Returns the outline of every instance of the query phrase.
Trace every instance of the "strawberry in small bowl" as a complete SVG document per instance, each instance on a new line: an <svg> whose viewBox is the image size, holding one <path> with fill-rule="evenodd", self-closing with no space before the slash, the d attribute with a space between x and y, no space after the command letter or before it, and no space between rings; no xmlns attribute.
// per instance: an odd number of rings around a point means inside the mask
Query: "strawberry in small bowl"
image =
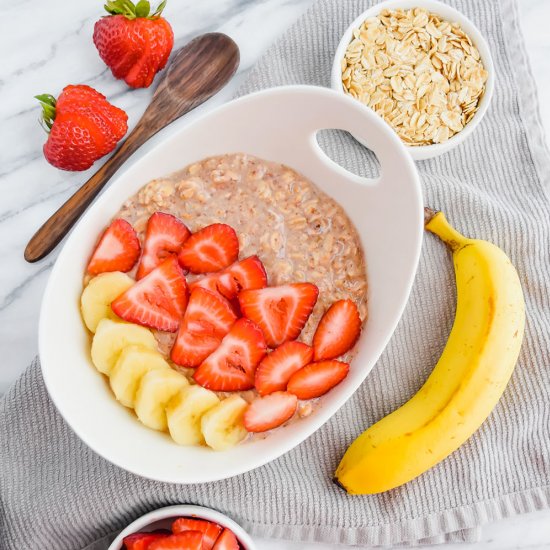
<svg viewBox="0 0 550 550"><path fill-rule="evenodd" d="M109 546L108 550L255 550L256 546L250 537L242 527L229 517L217 511L204 507L189 505L175 505L153 511L139 518L126 527Z"/></svg>

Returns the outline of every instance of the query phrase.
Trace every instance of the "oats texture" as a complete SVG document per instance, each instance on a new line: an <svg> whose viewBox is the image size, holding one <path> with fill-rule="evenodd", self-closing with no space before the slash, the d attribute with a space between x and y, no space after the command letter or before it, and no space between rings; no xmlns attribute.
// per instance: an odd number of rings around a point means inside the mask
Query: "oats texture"
<svg viewBox="0 0 550 550"><path fill-rule="evenodd" d="M416 146L443 143L462 130L474 116L484 92L488 74L483 65L478 50L458 23L448 21L421 8L384 10L378 16L366 19L360 27L354 30L352 39L342 61L342 82L346 92L374 110L388 122L407 145Z"/></svg>

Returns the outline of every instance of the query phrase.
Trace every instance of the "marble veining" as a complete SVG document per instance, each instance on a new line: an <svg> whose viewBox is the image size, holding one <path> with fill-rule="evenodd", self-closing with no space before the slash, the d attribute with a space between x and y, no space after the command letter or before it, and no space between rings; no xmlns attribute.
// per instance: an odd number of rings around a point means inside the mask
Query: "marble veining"
<svg viewBox="0 0 550 550"><path fill-rule="evenodd" d="M4 392L36 355L40 300L57 253L32 266L23 261L23 249L34 232L98 167L82 173L64 173L48 165L42 155L41 148L46 138L38 123L40 110L33 96L39 93L57 94L68 83L85 83L97 88L113 102L128 112L130 129L134 126L149 101L152 90L129 90L124 83L115 80L99 58L91 40L94 22L101 14L101 2L94 0L40 2L36 0L0 0L2 19L0 27L0 129L0 348L2 355L0 374L0 394ZM142 148L138 154L146 152L162 138L205 110L230 98L260 55L314 0L170 0L166 13L175 31L177 49L199 33L217 30L227 33L235 39L241 49L241 66L235 79L217 96L191 114L167 128ZM548 32L550 1L519 0L523 29L539 92L541 114L546 132L550 134L550 62L550 40ZM450 546L466 550L550 549L550 512L543 511L498 522L484 527L482 543ZM258 540L258 547L267 550L330 550L333 546Z"/></svg>

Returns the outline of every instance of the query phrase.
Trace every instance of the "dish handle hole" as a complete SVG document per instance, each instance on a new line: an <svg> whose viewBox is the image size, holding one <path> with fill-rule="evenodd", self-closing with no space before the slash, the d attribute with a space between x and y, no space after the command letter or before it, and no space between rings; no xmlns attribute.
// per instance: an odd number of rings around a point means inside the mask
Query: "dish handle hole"
<svg viewBox="0 0 550 550"><path fill-rule="evenodd" d="M350 173L361 178L371 179L378 179L380 175L380 164L377 157L373 151L362 145L358 142L346 131L337 129L323 129L316 132L315 138L320 149L331 161Z"/></svg>

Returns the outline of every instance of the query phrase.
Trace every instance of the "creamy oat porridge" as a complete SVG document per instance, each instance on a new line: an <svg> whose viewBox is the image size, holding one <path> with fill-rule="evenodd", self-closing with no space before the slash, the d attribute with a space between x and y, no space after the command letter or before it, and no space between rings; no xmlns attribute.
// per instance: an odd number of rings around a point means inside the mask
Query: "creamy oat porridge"
<svg viewBox="0 0 550 550"><path fill-rule="evenodd" d="M239 238L240 258L255 254L259 256L268 274L268 285L273 286L296 281L309 281L319 288L319 298L300 339L309 342L321 315L332 302L342 298L349 298L357 304L364 322L367 312L367 282L362 248L356 230L342 208L310 182L288 167L244 154L233 154L205 159L169 176L151 181L125 203L117 216L129 221L142 238L149 216L157 211L168 212L180 218L192 230L215 223L226 223L235 229ZM164 346L171 346L171 335L165 333L169 341ZM192 275L189 280L200 276Z"/></svg>
<svg viewBox="0 0 550 550"><path fill-rule="evenodd" d="M201 313L191 321L186 318L190 309L199 307L198 293L194 289L205 281L209 274L192 272L187 265L178 266L173 249L163 251L157 262L166 267L169 263L173 273L183 267L179 289L170 287L170 298L175 304L181 298L180 309L173 310L171 302L166 302L166 290L161 300L147 294L147 299L140 304L138 316L124 316L118 302L154 276L153 272L140 279L138 256L143 247L142 264L147 250L147 239L158 238L149 235L152 216L174 216L182 222L172 220L179 227L182 249L188 246L193 238L209 228L224 228L235 233L236 256L227 261L219 273L224 273L248 258L257 256L256 261L267 276L267 281L249 287L239 279L238 292L217 297L225 303L227 327L219 334L208 324L208 338L201 332L193 333L193 338L210 347L213 333L222 342L209 349L219 346L204 362L212 362L228 340L237 339L246 331L255 330L276 350L266 355L267 347L264 342L258 351L261 361L257 367L256 380L261 369L271 368L266 359L270 357L278 370L302 355L301 373L296 372L292 384L267 389L258 385L241 389L232 393L221 391L219 383L201 384L202 378L195 374L205 369L203 363L187 368L184 361L177 365L172 362L168 378L173 377L175 371L184 375L175 382L178 391L211 394L209 402L206 394L193 397L204 405L203 431L208 429L207 424L216 421L215 411L224 403L226 417L233 415L232 423L236 424L246 411L246 407L261 409L259 415L255 409L248 412L249 417L255 414L256 425L258 416L264 417L267 409L275 415L288 416L287 422L296 418L309 415L315 407L317 393L323 393L345 377L354 353L354 345L367 314L367 282L364 257L359 237L352 223L339 205L302 176L288 167L241 153L208 158L190 165L176 173L151 181L125 202L116 217L119 233L132 232L130 252L131 259L124 269L116 269L111 262L108 268L90 269L91 264L96 264L99 249L115 250L120 256L123 245L113 246L109 228L98 244L85 277L85 285L107 275L101 271L111 272L110 277L118 276L116 290L110 292L106 316L111 318L99 324L92 345L92 359L98 335L119 321L113 310L126 321L149 327L165 362L169 359L171 350L186 328L202 323L206 317ZM183 400L175 406L162 396L162 391L157 392L162 401L159 416L155 421L146 422L140 417L147 416L150 405L139 404L145 399L143 386L170 386L170 382L147 381L158 376L158 369L149 369L136 347L155 348L149 336L144 336L145 344L140 340L141 336L125 338L125 345L130 345L134 352L114 346L119 356L111 358L114 366L100 371L111 377L111 386L120 402L135 409L140 420L151 427L169 431L178 443L190 441L185 434L179 438L174 432L178 432L177 419L186 415ZM291 316L303 305L298 297L296 302L280 299L265 302L265 296L283 289L292 296L309 292L316 287L314 296L309 298L311 306L297 330L298 337L292 336L273 343L273 335L268 334L270 328L254 315L255 310L277 316L281 311L273 312L273 308L282 308L290 323L295 321ZM174 327L157 330L155 324L139 318L147 307L162 308L164 303L168 313L181 319L180 328ZM141 366L129 369L138 372L144 379L127 382L125 362L137 363ZM309 382L316 376L326 382L326 389L312 391ZM195 433L195 443L206 443L215 448L207 436ZM210 377L219 375L217 364L207 373ZM354 333L334 337L335 329ZM246 432L237 430L235 440L242 440ZM343 320L354 329L339 327ZM314 375L307 370L324 367ZM249 432L264 432L264 429L249 428ZM166 283L161 281L154 286L155 291ZM206 285L205 295L210 296L211 286ZM84 309L85 290L83 296L83 315L89 328ZM238 344L231 353L241 354ZM191 287L191 298L189 303L187 285ZM206 389L195 387L195 381ZM182 253L177 257L182 265ZM248 317L234 322L242 315ZM340 346L338 353L331 349ZM136 329L150 331L135 325ZM228 365L235 366L226 357ZM287 342L295 339L300 343Z"/></svg>

